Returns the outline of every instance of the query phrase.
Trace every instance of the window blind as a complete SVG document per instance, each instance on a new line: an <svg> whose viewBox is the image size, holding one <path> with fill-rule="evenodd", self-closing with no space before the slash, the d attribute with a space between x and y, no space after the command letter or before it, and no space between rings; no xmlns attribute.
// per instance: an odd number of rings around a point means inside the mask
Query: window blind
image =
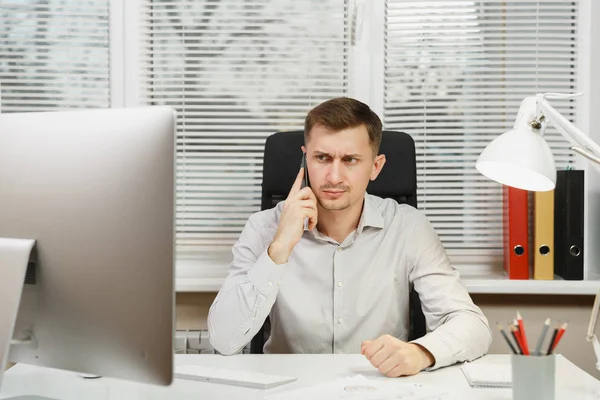
<svg viewBox="0 0 600 400"><path fill-rule="evenodd" d="M541 92L575 92L577 82L577 1L414 1L386 0L384 80L384 123L386 128L407 131L415 140L417 149L418 207L426 213L455 263L500 263L502 259L502 217L501 186L476 172L475 163L481 151L494 138L512 127L522 98ZM572 163L572 155L561 135L549 124L545 137L553 151L558 169ZM572 121L577 116L573 101L552 101L554 107Z"/></svg>
<svg viewBox="0 0 600 400"><path fill-rule="evenodd" d="M177 131L176 249L179 267L190 260L196 268L225 270L214 258L230 258L231 249L249 216L260 209L260 200L263 150L266 137L275 132L302 129L305 115L314 106L327 99L347 94L349 37L347 8L344 0L285 0L175 1L143 0L141 10L141 90L143 103L167 105L178 110Z"/></svg>
<svg viewBox="0 0 600 400"><path fill-rule="evenodd" d="M14 0L9 3L0 1L0 111L7 112L45 111L72 108L108 107L110 103L109 82L109 0Z"/></svg>

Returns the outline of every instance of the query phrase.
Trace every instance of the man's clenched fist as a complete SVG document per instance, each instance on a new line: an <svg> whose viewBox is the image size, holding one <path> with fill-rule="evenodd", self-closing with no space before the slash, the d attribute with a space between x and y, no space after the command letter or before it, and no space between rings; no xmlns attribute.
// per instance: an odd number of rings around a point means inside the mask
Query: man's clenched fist
<svg viewBox="0 0 600 400"><path fill-rule="evenodd" d="M404 342L390 335L384 335L372 341L364 341L361 346L361 352L371 363L376 368L383 374L389 377L396 377L417 374L422 370L433 365L435 360L432 354L423 347L417 344Z"/></svg>

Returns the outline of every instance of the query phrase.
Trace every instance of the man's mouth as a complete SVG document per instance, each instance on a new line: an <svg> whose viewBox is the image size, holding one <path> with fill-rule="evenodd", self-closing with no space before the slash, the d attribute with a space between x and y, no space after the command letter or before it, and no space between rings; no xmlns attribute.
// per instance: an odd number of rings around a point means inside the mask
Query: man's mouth
<svg viewBox="0 0 600 400"><path fill-rule="evenodd" d="M335 199L341 197L341 195L346 191L340 190L323 190L324 194L329 198Z"/></svg>

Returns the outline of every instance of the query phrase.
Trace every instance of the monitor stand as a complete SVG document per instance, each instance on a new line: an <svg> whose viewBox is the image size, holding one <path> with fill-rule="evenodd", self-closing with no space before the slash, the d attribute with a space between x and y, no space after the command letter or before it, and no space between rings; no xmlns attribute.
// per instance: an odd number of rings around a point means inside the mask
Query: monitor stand
<svg viewBox="0 0 600 400"><path fill-rule="evenodd" d="M7 363L17 317L21 300L25 279L31 255L35 245L35 240L21 239L0 238L0 348L0 388L2 384L2 380Z"/></svg>
<svg viewBox="0 0 600 400"><path fill-rule="evenodd" d="M21 239L0 238L0 389L2 385L2 379L7 366L11 346L26 345L31 344L34 339L33 336L19 340L13 339L16 324L25 283L35 283L35 268L30 269L31 263L36 261L35 240ZM57 400L57 399L34 395L19 395L21 396L7 398L4 400ZM96 375L80 374L80 378L92 379L101 377Z"/></svg>

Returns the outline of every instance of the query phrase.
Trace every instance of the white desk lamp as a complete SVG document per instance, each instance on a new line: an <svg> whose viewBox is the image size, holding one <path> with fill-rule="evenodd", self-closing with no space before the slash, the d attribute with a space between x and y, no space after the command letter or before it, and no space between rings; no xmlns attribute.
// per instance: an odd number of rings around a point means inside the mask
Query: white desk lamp
<svg viewBox="0 0 600 400"><path fill-rule="evenodd" d="M596 169L600 172L600 146L586 135L563 116L548 103L547 99L568 99L582 94L565 94L550 93L527 97L522 102L513 129L497 137L482 151L476 163L477 170L485 176L502 184L530 191L547 191L555 189L556 177L556 170L553 156L548 143L542 138L548 122L552 123L571 145L570 149L584 156L592 161ZM600 305L600 290L596 295L586 339L592 342L597 361L596 368L600 370L600 344L594 332Z"/></svg>

